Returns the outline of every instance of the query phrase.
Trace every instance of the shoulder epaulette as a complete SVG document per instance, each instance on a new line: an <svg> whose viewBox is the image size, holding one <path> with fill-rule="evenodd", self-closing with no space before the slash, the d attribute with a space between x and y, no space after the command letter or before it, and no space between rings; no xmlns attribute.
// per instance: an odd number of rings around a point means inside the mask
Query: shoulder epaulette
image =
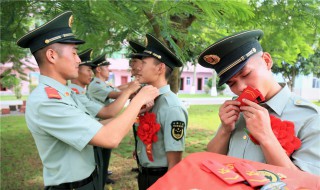
<svg viewBox="0 0 320 190"><path fill-rule="evenodd" d="M78 89L74 88L70 88L77 94L79 94L79 93Z"/></svg>
<svg viewBox="0 0 320 190"><path fill-rule="evenodd" d="M310 102L303 99L298 98L294 100L294 104L297 106L302 106L310 108L314 110L318 113L320 113L320 110L318 106Z"/></svg>
<svg viewBox="0 0 320 190"><path fill-rule="evenodd" d="M49 99L61 99L61 97L56 89L55 89L51 87L46 87L45 90Z"/></svg>

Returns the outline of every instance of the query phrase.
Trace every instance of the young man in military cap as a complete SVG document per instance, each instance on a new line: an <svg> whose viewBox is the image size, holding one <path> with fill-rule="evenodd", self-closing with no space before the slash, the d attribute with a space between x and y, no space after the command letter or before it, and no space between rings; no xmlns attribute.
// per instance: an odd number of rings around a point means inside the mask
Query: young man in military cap
<svg viewBox="0 0 320 190"><path fill-rule="evenodd" d="M94 65L93 71L95 75L95 76L91 82L88 87L88 92L92 98L96 100L97 102L102 104L105 105L109 104L119 97L120 96L122 92L118 89L106 84L105 81L107 81L109 77L109 67L110 63L106 59L106 54L103 54L97 57L92 61Z"/></svg>
<svg viewBox="0 0 320 190"><path fill-rule="evenodd" d="M106 84L105 81L107 81L109 77L109 67L110 63L106 59L106 54L102 54L94 59L92 62L93 66L93 71L95 75L95 76L91 82L88 86L88 95L93 98L93 100L103 106L110 105L111 103L118 106L123 106L120 108L123 108L124 104L118 104L119 100L115 103L113 103L114 99L122 98L123 100L123 91L121 91L111 86ZM107 172L105 180L107 184L114 184L115 182L107 176L113 172L109 171L108 171L110 159L111 157L111 149L103 149L104 159L104 163L106 164L106 168ZM130 82L129 87L130 85L131 84L136 85L140 84L136 81L132 81L134 82Z"/></svg>
<svg viewBox="0 0 320 190"><path fill-rule="evenodd" d="M116 116L122 109L129 98L131 94L135 93L137 88L140 88L140 84L137 82L130 83L128 86L115 101L107 105L103 105L98 103L94 101L86 91L86 86L91 82L92 78L92 69L95 65L92 63L91 59L92 49L88 49L78 54L81 60L79 67L78 77L76 79L72 79L71 84L67 85L75 92L77 97L80 101L90 113L93 116L100 119L100 120L109 119ZM96 157L100 155L100 151L102 151L101 154L103 154L101 158L96 158L97 159L102 162L101 171L104 175L102 176L103 184L107 183L108 184L115 182L106 176L108 176L107 170L110 157L110 150L108 149L104 150L99 147L95 147L95 153Z"/></svg>
<svg viewBox="0 0 320 190"><path fill-rule="evenodd" d="M139 79L140 74L142 66L142 63L141 56L137 54L142 53L144 53L143 52L145 48L144 46L138 43L133 41L129 41L129 44L131 48L132 52L129 56L130 60L129 61L129 66L131 67L131 71L132 79Z"/></svg>
<svg viewBox="0 0 320 190"><path fill-rule="evenodd" d="M68 11L59 15L52 20L25 35L17 41L17 45L23 48L29 48L35 57L40 69L39 85L33 91L30 95L27 101L26 112L26 122L30 131L33 136L41 159L43 164L43 176L45 189L74 189L83 190L102 189L98 181L92 145L110 148L117 147L121 140L129 131L142 105L151 100L158 95L158 90L153 87L149 86L142 88L132 101L125 111L107 124L103 125L94 119L87 110L75 96L72 90L66 86L68 80L78 77L78 68L80 60L77 54L77 44L81 44L85 42L75 38L72 32L71 27L73 21L72 12Z"/></svg>
<svg viewBox="0 0 320 190"><path fill-rule="evenodd" d="M136 54L140 53L144 53L143 52L145 48L144 46L136 42L130 40L129 42L130 48L132 52L129 56L128 58L130 58L129 62L129 66L131 67L131 75L132 80L138 80L141 74L142 64L141 56ZM133 152L133 157L136 161L137 162L137 166L139 166L139 161L136 150L137 150L137 128L139 124L138 120L139 120L137 116L137 119L133 126L133 132L135 143L135 148ZM137 172L139 171L138 168L132 168L131 172L132 171ZM150 108L152 107L154 103L152 102L150 106ZM146 111L145 109L144 113Z"/></svg>
<svg viewBox="0 0 320 190"><path fill-rule="evenodd" d="M219 108L219 115L221 124L215 136L208 144L208 151L251 160L294 169L298 169L318 175L320 175L320 168L318 162L320 159L320 152L318 149L320 145L320 130L319 125L320 121L319 108L313 104L291 93L287 86L279 84L273 77L271 69L273 64L272 58L269 53L263 51L259 41L264 33L260 30L253 30L251 31L244 31L222 39L210 46L206 50L200 54L198 61L201 66L215 69L220 77L219 85L226 83L235 94L239 95L243 93L248 86L254 89L264 97L265 101L256 103L245 98L241 103L239 100L228 100ZM294 128L294 134L288 137L297 140L296 146L292 144L296 150L288 152L287 145L291 145L291 141L286 145L282 144L279 135L272 131L276 129L273 123L274 118L279 118L278 123L287 122L293 122Z"/></svg>
<svg viewBox="0 0 320 190"><path fill-rule="evenodd" d="M71 82L68 86L75 92L78 98L81 102L87 109L94 116L101 119L108 119L116 116L123 108L128 99L129 99L130 95L136 92L136 89L140 88L140 84L136 81L129 84L128 86L115 101L110 104L106 105L100 104L93 100L93 98L86 92L86 88L88 84L92 81L92 68L95 67L90 58L90 55L93 49L88 49L78 54L82 62L79 65L79 70L78 74L79 74L77 78L71 80Z"/></svg>
<svg viewBox="0 0 320 190"><path fill-rule="evenodd" d="M169 49L153 36L149 34L146 35L148 43L143 53L137 54L142 57L142 66L141 75L139 78L139 82L151 85L159 89L161 95L154 101L154 106L149 113L147 112L144 116L140 117L140 124L137 130L138 139L137 148L137 155L139 159L139 170L138 181L139 189L142 190L147 189L169 170L175 166L181 160L185 145L185 140L188 118L187 110L177 96L170 90L170 86L168 84L168 80L174 68L183 66L181 62ZM155 114L155 121L148 121L152 123L156 122L158 124L152 127L157 137L152 137L156 139L156 142L148 143L149 139L145 138L151 135L146 131L144 131L144 125L142 122L150 119L148 115ZM149 134L146 136L143 134Z"/></svg>

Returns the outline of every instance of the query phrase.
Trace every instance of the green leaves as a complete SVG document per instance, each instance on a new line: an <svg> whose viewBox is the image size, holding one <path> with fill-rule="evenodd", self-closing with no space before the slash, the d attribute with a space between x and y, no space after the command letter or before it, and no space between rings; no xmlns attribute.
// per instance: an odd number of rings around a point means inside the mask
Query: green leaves
<svg viewBox="0 0 320 190"><path fill-rule="evenodd" d="M75 20L73 30L77 37L86 41L86 44L79 46L80 51L92 47L94 56L106 51L110 56L113 52L121 50L124 39L136 40L144 44L145 33L151 33L163 40L184 62L191 61L195 62L199 54L207 47L222 37L244 30L253 29L262 29L265 34L262 40L264 51L270 52L276 65L280 65L283 61L291 65L296 63L299 55L307 59L313 52L313 48L319 46L319 25L320 21L319 2L315 0L304 1L300 0L293 1L277 0L226 1L222 0L198 1L163 1L155 0L133 1L96 1L92 0L82 1L23 1L9 1L1 2L1 52L1 63L15 62L13 70L19 69L22 65L19 60L30 55L28 50L20 49L15 43L22 35L47 21L63 11L73 10Z"/></svg>

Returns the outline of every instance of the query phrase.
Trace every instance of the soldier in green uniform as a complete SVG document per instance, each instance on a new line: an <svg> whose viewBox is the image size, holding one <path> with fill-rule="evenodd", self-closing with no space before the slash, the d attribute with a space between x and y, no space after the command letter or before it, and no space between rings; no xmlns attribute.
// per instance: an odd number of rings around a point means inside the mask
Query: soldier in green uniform
<svg viewBox="0 0 320 190"><path fill-rule="evenodd" d="M145 48L144 46L138 43L133 41L129 41L129 44L131 48L132 52L129 56L130 60L129 61L129 66L131 67L131 71L132 79L139 79L140 74L142 66L142 63L141 56L137 54L139 53L143 53L143 51Z"/></svg>
<svg viewBox="0 0 320 190"><path fill-rule="evenodd" d="M116 116L123 108L125 104L129 98L131 94L135 93L135 89L140 88L140 85L138 81L131 82L123 92L115 101L107 105L100 104L95 101L94 100L86 90L87 85L92 81L92 68L95 67L90 58L90 55L93 49L88 49L78 54L81 60L79 67L79 75L76 79L72 79L70 84L68 85L76 94L78 98L81 102L88 110L94 116L101 119L108 119Z"/></svg>
<svg viewBox="0 0 320 190"><path fill-rule="evenodd" d="M147 86L141 89L121 115L104 125L97 121L90 115L88 111L76 97L74 93L70 88L66 86L68 80L78 77L78 68L80 60L77 54L77 44L83 44L84 41L76 39L71 29L73 21L72 12L68 11L59 15L50 21L31 31L22 37L17 41L17 45L23 48L29 48L34 56L40 69L39 85L33 91L30 95L27 101L26 112L25 116L27 125L35 141L43 166L43 176L45 189L66 189L89 190L102 190L99 184L93 150L93 145L109 148L116 147L131 128L140 109L144 104L155 98L158 94L158 90L155 87Z"/></svg>
<svg viewBox="0 0 320 190"><path fill-rule="evenodd" d="M259 41L264 33L260 30L252 30L238 33L224 38L209 46L205 51L200 54L198 61L202 66L215 69L220 77L219 85L226 83L235 94L239 95L249 86L260 91L265 98L265 102L257 103L248 100L244 100L245 106L240 106L240 102L235 100L226 101L220 108L219 113L221 124L215 136L209 143L207 147L209 151L255 161L309 172L320 176L320 167L319 163L320 157L320 130L319 126L320 120L319 107L307 101L296 95L292 94L287 86L279 84L274 78L271 70L273 63L272 59L269 53L263 51ZM279 118L283 121L293 122L294 126L294 135L301 140L301 146L291 154L287 153L285 148L281 145L271 124L271 116ZM256 144L251 140L252 136L256 140ZM245 130L249 131L250 137Z"/></svg>
<svg viewBox="0 0 320 190"><path fill-rule="evenodd" d="M142 56L142 66L141 75L139 78L139 82L151 85L159 89L161 95L155 100L154 105L150 112L156 114L156 121L160 126L160 130L156 133L157 137L157 141L151 144L145 144L146 141L144 141L146 137L139 134L147 133L141 125L138 127L137 132L138 136L137 153L139 160L139 170L138 181L139 189L142 190L147 189L169 170L174 167L177 163L181 161L183 152L185 147L185 141L188 118L187 110L177 96L170 90L170 86L168 84L168 80L174 68L183 66L181 62L169 49L153 36L149 34L146 35L148 43L143 53L136 54ZM141 124L142 120L140 116L140 124Z"/></svg>
<svg viewBox="0 0 320 190"><path fill-rule="evenodd" d="M129 41L130 49L131 47L132 52L129 56L130 60L129 61L129 65L131 68L131 75L132 80L138 79L136 80L138 80L141 74L142 64L141 56L136 54L139 53L143 53L143 51L145 48L144 46L138 43L133 41ZM137 162L137 166L139 166L139 162L137 154L137 132L137 128L139 124L138 120L138 116L137 119L133 126L133 132L135 143L135 148L133 152L133 157L136 161ZM138 172L139 171L138 168L132 168L133 173L134 172ZM152 104L150 107L154 106L153 105L153 102Z"/></svg>
<svg viewBox="0 0 320 190"><path fill-rule="evenodd" d="M108 119L117 115L122 109L132 93L135 93L135 90L139 88L140 84L137 82L132 82L115 101L110 104L106 105L102 105L94 101L86 91L86 86L91 82L92 76L92 67L96 66L91 61L92 48L79 53L79 55L81 62L79 66L79 74L76 79L72 79L70 84L68 85L75 93L80 102L84 105L91 115L101 120ZM95 151L96 159L97 160L101 161L101 173L103 173L102 178L104 182L102 184L108 183L106 184L114 183L113 180L109 179L107 173L107 166L110 156L109 149L105 150L99 147L95 147Z"/></svg>
<svg viewBox="0 0 320 190"><path fill-rule="evenodd" d="M119 90L118 89L106 84L105 81L108 80L109 76L109 68L108 68L110 64L106 59L106 54L102 54L94 59L92 62L93 66L94 64L93 71L95 75L95 76L91 82L88 86L88 95L93 98L92 99L98 103L103 106L106 105L113 103L114 99L118 99L121 95L124 92ZM106 172L107 172L105 180L107 184L114 183L115 183L113 180L108 177L108 173L111 173L111 171L108 171L110 159L111 157L111 149L103 149L103 153L105 156L103 157L106 165ZM134 81L130 83L137 83L137 81Z"/></svg>
<svg viewBox="0 0 320 190"><path fill-rule="evenodd" d="M108 81L109 75L109 67L110 63L106 59L106 54L103 54L97 57L92 61L95 66L94 65L93 71L95 75L95 76L91 82L88 86L88 92L93 99L99 103L103 105L105 105L109 104L119 97L121 93L121 91L120 90L116 88L106 84L107 79Z"/></svg>

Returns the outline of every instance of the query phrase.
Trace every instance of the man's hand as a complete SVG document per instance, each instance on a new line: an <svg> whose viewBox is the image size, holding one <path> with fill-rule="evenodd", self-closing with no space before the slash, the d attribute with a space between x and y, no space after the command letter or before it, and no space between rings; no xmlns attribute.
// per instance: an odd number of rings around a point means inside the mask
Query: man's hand
<svg viewBox="0 0 320 190"><path fill-rule="evenodd" d="M159 90L155 87L152 86L152 85L149 85L145 86L138 92L134 98L135 100L136 98L142 101L143 105L148 104L146 103L152 102L158 95L159 97Z"/></svg>
<svg viewBox="0 0 320 190"><path fill-rule="evenodd" d="M142 114L151 110L154 105L154 101L153 100L149 102L142 107L139 113L140 114Z"/></svg>
<svg viewBox="0 0 320 190"><path fill-rule="evenodd" d="M131 93L129 94L134 94L136 91L140 89L141 85L137 80L135 80L133 81L129 83L128 82L128 87L124 90L127 90Z"/></svg>
<svg viewBox="0 0 320 190"><path fill-rule="evenodd" d="M274 139L274 135L271 126L270 121L270 117L267 109L259 105L258 104L246 99L242 101L248 105L249 106L241 106L240 109L243 113L247 128L250 133L260 144L269 139ZM268 137L273 137L271 138Z"/></svg>
<svg viewBox="0 0 320 190"><path fill-rule="evenodd" d="M241 102L233 100L229 100L222 104L222 105L219 110L219 115L221 122L222 128L225 132L230 133L235 129L235 124L239 117L240 109L239 107L240 103Z"/></svg>

